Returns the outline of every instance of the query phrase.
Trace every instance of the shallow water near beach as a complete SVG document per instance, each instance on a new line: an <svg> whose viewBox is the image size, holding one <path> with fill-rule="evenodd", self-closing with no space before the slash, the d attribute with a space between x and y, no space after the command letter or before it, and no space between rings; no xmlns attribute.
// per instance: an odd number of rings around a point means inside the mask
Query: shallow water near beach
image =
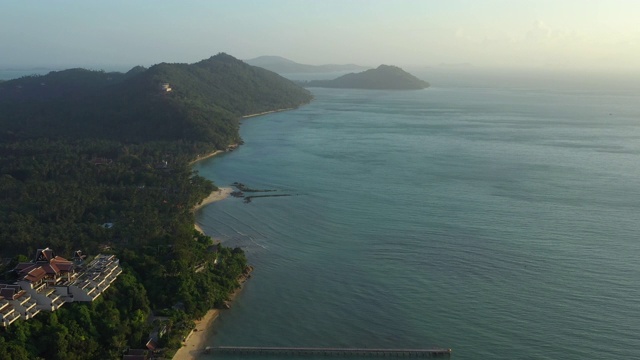
<svg viewBox="0 0 640 360"><path fill-rule="evenodd" d="M640 288L640 108L637 88L622 88L610 83L596 87L560 86L552 82L520 83L471 83L426 77L435 86L422 91L380 91L312 89L316 100L300 109L244 120L240 130L245 144L235 151L197 163L194 168L223 187L238 181L251 187L291 196L255 198L248 204L234 197L209 205L198 213L197 221L207 233L229 245L244 248L255 272L231 307L216 320L211 345L378 348L453 348L453 359L537 359L640 358L640 316L639 310Z"/></svg>

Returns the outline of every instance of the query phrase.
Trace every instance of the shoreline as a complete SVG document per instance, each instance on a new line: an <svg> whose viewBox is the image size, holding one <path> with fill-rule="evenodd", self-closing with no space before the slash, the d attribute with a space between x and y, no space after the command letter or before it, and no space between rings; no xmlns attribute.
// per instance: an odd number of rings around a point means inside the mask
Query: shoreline
<svg viewBox="0 0 640 360"><path fill-rule="evenodd" d="M201 319L195 321L194 329L188 334L181 348L177 350L171 360L197 360L201 354L205 351L208 343L212 336L213 324L219 315L220 315L221 309L214 309L209 310ZM240 286L231 294L227 303L232 303L243 288L246 281L251 277L251 273L253 270L253 266L248 266L244 273L238 279Z"/></svg>
<svg viewBox="0 0 640 360"><path fill-rule="evenodd" d="M196 159L195 159L190 162L189 161L189 165L192 165L200 161L213 157L226 152L225 150L217 150L211 153L196 157Z"/></svg>
<svg viewBox="0 0 640 360"><path fill-rule="evenodd" d="M196 212L205 206L211 203L222 200L228 197L233 190L231 187L219 187L219 190L213 192L199 204L195 206L191 211ZM236 149L241 143L237 143L235 144L230 144L226 150L215 150L214 152L197 157L188 164L193 165L198 162ZM269 114L298 109L295 107L290 108L284 108L246 115L242 116L241 119L251 118ZM206 235L202 228L196 223L194 223L194 228L201 233Z"/></svg>
<svg viewBox="0 0 640 360"><path fill-rule="evenodd" d="M200 204L196 205L192 210L194 213L206 206L214 202L220 201L226 199L230 195L233 190L231 187L221 187L217 189L219 190L214 190L209 196L202 200ZM202 228L194 221L194 228L201 233L206 235Z"/></svg>
<svg viewBox="0 0 640 360"><path fill-rule="evenodd" d="M213 324L219 315L221 310L216 308L210 310L200 319L195 321L195 327L187 336L181 348L177 350L171 360L197 360L206 348L207 344L211 338L212 334ZM195 213L207 205L227 198L234 189L230 187L219 187L218 190L214 191L191 210ZM248 266L246 273L242 274L239 280L240 286L230 295L229 302L233 302L244 286L244 284L250 277L253 270L253 266ZM240 144L231 144L227 150L217 150L211 153L198 157L188 164L192 165L202 160L210 158L229 151L229 149L235 149ZM241 119L245 119L280 112L297 109L295 108L285 108L242 116ZM198 224L194 222L194 228L201 233L207 235Z"/></svg>
<svg viewBox="0 0 640 360"><path fill-rule="evenodd" d="M206 347L207 340L212 330L212 326L219 315L221 309L212 309L207 312L203 318L196 320L194 329L187 335L186 339L182 344L184 345L179 349L178 349L172 358L172 360L196 360L198 356Z"/></svg>
<svg viewBox="0 0 640 360"><path fill-rule="evenodd" d="M219 201L226 199L230 195L233 190L231 187L221 187L217 189L219 190L214 190L210 195L201 201L201 203L195 206L192 211L195 213L207 205ZM206 235L202 228L194 221L194 228L201 233Z"/></svg>
<svg viewBox="0 0 640 360"><path fill-rule="evenodd" d="M284 109L279 109L252 114L242 116L242 119L250 118L260 116L274 113L287 111L297 109L295 108L282 108Z"/></svg>
<svg viewBox="0 0 640 360"><path fill-rule="evenodd" d="M195 325L194 327L183 342L181 347L176 352L171 360L196 360L205 348L211 334L213 328L213 324L219 315L221 310L214 308L209 310L202 318L194 321ZM231 187L221 187L209 194L209 196L202 200L200 204L196 205L192 210L194 213L208 205L214 202L220 201L228 197L233 190ZM216 155L225 151L219 150L215 152L202 157L192 162L192 164L196 162ZM246 279L243 275L240 288L235 291L230 298L232 302L236 295L241 288ZM197 223L194 223L194 228L201 233L207 235Z"/></svg>
<svg viewBox="0 0 640 360"><path fill-rule="evenodd" d="M216 150L208 154L196 157L195 159L189 162L189 165L193 165L198 162L218 155L224 153L232 151L236 149L240 146L242 142L228 145L227 150ZM240 119L244 119L256 117L270 114L280 112L288 111L297 109L297 107L290 108L285 108L273 110L241 116Z"/></svg>

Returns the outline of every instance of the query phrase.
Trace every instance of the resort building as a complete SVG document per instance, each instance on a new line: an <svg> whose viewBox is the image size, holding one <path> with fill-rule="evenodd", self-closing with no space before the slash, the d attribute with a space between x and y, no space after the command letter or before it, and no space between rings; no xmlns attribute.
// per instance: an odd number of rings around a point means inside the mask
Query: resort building
<svg viewBox="0 0 640 360"><path fill-rule="evenodd" d="M28 320L42 310L49 311L55 311L66 303L75 301L90 302L99 297L113 282L121 274L122 270L119 265L119 260L113 255L106 255L100 254L93 258L89 263L85 264L85 256L78 250L74 255L74 261L70 261L56 255L52 249L38 249L32 262L19 263L14 270L18 275L18 280L12 285L0 284L0 320L3 326L7 326L18 317Z"/></svg>
<svg viewBox="0 0 640 360"><path fill-rule="evenodd" d="M28 293L24 290L21 289L20 285L12 284L13 285L5 284L0 284L0 297L9 302L20 318L27 320L32 318L41 311L37 306L36 300Z"/></svg>
<svg viewBox="0 0 640 360"><path fill-rule="evenodd" d="M82 271L73 282L65 286L59 286L58 290L66 296L68 302L77 301L84 301L89 302L93 301L101 295L104 291L108 289L115 279L123 272L119 265L119 260L113 255L104 255L100 254L95 257Z"/></svg>
<svg viewBox="0 0 640 360"><path fill-rule="evenodd" d="M161 84L160 85L160 90L165 92L169 92L172 91L172 88L171 88L169 83L163 83Z"/></svg>
<svg viewBox="0 0 640 360"><path fill-rule="evenodd" d="M0 326L6 327L17 320L20 317L11 304L8 300L1 296L0 297Z"/></svg>

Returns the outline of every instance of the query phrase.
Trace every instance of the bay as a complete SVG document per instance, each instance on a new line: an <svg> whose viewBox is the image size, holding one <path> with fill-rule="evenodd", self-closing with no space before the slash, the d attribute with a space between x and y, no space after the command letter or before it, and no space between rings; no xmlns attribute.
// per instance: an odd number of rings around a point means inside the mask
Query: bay
<svg viewBox="0 0 640 360"><path fill-rule="evenodd" d="M424 91L382 91L312 89L316 100L300 109L244 120L240 132L246 143L234 152L197 163L196 170L222 187L238 181L258 189L271 189L292 196L257 198L247 205L234 197L206 207L197 214L197 221L209 235L228 245L242 247L257 270L229 311L224 312L215 324L211 345L403 348L451 347L454 359L539 359L636 358L640 356L638 301L640 290L639 244L637 240L640 218L640 115L636 88L578 83L530 82L472 82L443 78Z"/></svg>

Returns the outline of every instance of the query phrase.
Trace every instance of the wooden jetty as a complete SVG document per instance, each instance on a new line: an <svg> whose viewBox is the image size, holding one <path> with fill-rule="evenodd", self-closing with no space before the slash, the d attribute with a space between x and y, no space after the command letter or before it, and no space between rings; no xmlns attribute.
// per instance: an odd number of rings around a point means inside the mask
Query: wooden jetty
<svg viewBox="0 0 640 360"><path fill-rule="evenodd" d="M306 356L353 356L376 357L419 357L423 358L442 357L450 357L452 350L445 348L419 349L380 349L358 348L325 348L303 347L251 347L229 346L206 347L205 353L220 354L253 355L275 355Z"/></svg>

